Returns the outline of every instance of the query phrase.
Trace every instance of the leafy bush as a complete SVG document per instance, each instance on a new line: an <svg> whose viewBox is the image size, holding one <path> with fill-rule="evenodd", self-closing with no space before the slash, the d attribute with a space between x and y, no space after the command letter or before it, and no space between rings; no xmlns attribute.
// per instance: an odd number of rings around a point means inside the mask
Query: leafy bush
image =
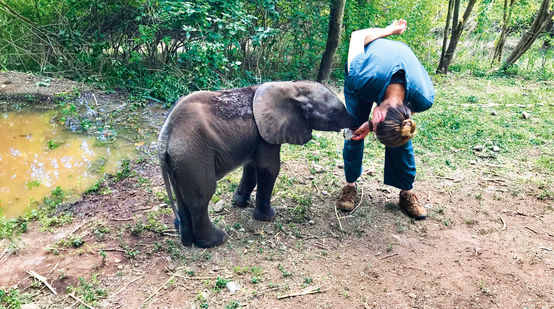
<svg viewBox="0 0 554 309"><path fill-rule="evenodd" d="M0 19L5 21L0 29L0 41L5 48L0 56L0 66L5 69L62 74L71 78L89 81L100 81L109 87L125 87L143 95L171 102L187 91L201 89L212 89L253 83L272 78L295 79L315 77L320 55L324 47L327 23L328 1L316 2L264 0L249 1L241 0L160 1L132 0L85 0L76 2L72 0L39 0L35 1L11 0L7 4L18 14L12 14L0 9Z"/></svg>
<svg viewBox="0 0 554 309"><path fill-rule="evenodd" d="M108 88L122 87L131 90L137 95L170 104L187 92L200 89L217 89L248 85L268 80L315 79L325 45L329 16L329 1L239 0L152 1L142 0L5 0L10 9L0 4L0 69L38 72L48 75L62 75L73 79L99 83ZM408 43L428 70L433 71L438 60L447 3L439 1L380 0L370 1L353 0L346 2L341 43L336 56L334 78L341 81L351 32L358 29L385 26L396 19L405 18L410 28L403 35L394 38ZM477 76L486 75L490 68L490 56L497 33L502 21L502 2L488 0L480 2L469 22L455 60L459 68L471 70ZM545 60L552 56L552 49L535 47L526 54L518 71L532 75L539 69L539 78L548 80L552 75L552 63ZM515 4L509 32L512 39L517 38L526 29L538 5L538 1L522 1ZM65 111L70 114L73 108L68 104ZM81 124L86 130L87 123Z"/></svg>

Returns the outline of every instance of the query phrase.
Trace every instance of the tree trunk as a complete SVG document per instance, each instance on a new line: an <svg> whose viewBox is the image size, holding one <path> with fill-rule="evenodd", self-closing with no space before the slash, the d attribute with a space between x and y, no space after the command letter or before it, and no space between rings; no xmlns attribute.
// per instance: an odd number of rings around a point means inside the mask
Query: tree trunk
<svg viewBox="0 0 554 309"><path fill-rule="evenodd" d="M444 59L441 60L437 69L437 73L445 74L448 72L448 68L453 57L456 48L466 23L470 15L476 0L469 0L468 4L464 12L462 19L458 20L460 4L460 0L455 0L454 5L452 30L452 34L450 40L447 51L444 54Z"/></svg>
<svg viewBox="0 0 554 309"><path fill-rule="evenodd" d="M508 7L508 0L504 0L503 18L503 22L500 34L495 44L495 48L493 56L492 63L496 62L501 60L503 49L508 33L507 29L510 21L513 7L515 0L511 0Z"/></svg>
<svg viewBox="0 0 554 309"><path fill-rule="evenodd" d="M513 51L507 58L500 70L505 70L514 64L531 46L536 39L542 32L550 22L554 14L554 9L549 11L550 0L543 0L543 1L530 27L522 36L520 40Z"/></svg>
<svg viewBox="0 0 554 309"><path fill-rule="evenodd" d="M323 54L317 78L317 81L320 82L326 81L329 77L332 64L333 56L335 55L340 39L341 30L345 4L346 0L332 0L330 12L328 33L325 52Z"/></svg>
<svg viewBox="0 0 554 309"><path fill-rule="evenodd" d="M452 13L454 2L454 0L449 0L448 13L447 11L446 23L443 34L443 40L440 59L439 60L439 65L437 69L437 73L439 72L439 68L443 67L444 66L445 54L447 46L448 38L448 32L450 24L450 21Z"/></svg>

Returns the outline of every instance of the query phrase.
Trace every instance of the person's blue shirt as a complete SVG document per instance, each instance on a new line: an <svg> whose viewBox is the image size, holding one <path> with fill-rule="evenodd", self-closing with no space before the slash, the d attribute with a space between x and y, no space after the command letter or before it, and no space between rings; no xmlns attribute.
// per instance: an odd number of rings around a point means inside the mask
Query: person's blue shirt
<svg viewBox="0 0 554 309"><path fill-rule="evenodd" d="M434 89L429 75L408 46L401 42L380 38L372 42L365 47L364 53L357 55L351 62L345 81L345 87L348 91L361 99L370 103L373 102L380 104L393 75L400 70L404 70L406 92L405 99L405 104L414 112L421 112L427 110L432 106L434 99Z"/></svg>

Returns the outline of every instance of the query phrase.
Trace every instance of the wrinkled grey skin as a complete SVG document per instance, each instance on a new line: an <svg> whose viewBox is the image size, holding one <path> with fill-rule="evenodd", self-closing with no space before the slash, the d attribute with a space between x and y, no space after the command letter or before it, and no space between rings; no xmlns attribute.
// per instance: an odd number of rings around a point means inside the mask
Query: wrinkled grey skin
<svg viewBox="0 0 554 309"><path fill-rule="evenodd" d="M304 144L310 140L312 130L336 131L354 124L354 120L347 112L344 105L333 92L319 83L304 81L294 82L272 82L250 87L217 92L199 91L179 99L167 118L159 136L159 156L162 173L171 205L176 215L176 223L183 246L213 247L223 243L227 237L225 232L214 227L208 216L208 204L215 191L217 180L238 166L243 166L242 179L233 197L233 205L245 208L250 202L251 193L257 184L256 201L253 216L260 221L272 220L276 214L270 203L271 194L280 168L280 147L281 143ZM175 192L176 206L172 199Z"/></svg>

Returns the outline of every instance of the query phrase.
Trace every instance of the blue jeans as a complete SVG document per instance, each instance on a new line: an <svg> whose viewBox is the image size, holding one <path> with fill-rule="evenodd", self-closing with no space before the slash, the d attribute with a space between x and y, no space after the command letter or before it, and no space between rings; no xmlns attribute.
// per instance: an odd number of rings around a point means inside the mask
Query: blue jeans
<svg viewBox="0 0 554 309"><path fill-rule="evenodd" d="M412 190L416 171L412 142L410 141L401 146L393 148L386 147L385 152L384 183L404 190ZM345 140L343 151L344 166L346 181L353 184L360 176L362 172L362 164L364 145L364 140L357 141L351 140ZM345 100L347 110L356 118L360 125L364 122L368 120L372 105L372 102L365 101L356 96L345 87Z"/></svg>

